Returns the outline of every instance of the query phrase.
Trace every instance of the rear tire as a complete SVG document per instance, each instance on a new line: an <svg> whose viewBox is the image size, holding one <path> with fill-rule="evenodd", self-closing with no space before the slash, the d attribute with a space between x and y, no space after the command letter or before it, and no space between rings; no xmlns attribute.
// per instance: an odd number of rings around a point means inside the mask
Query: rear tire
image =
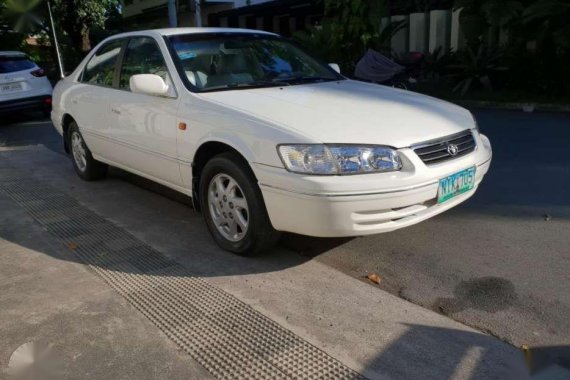
<svg viewBox="0 0 570 380"><path fill-rule="evenodd" d="M76 123L74 121L69 124L68 138L68 142L74 168L79 177L87 181L92 181L101 179L105 177L109 166L94 159L82 136Z"/></svg>
<svg viewBox="0 0 570 380"><path fill-rule="evenodd" d="M279 238L279 234L272 226L266 210L262 195L254 175L249 166L238 153L228 152L216 156L206 163L200 177L199 194L201 209L205 221L210 233L216 242L221 248L240 255L247 256L257 255L271 248Z"/></svg>

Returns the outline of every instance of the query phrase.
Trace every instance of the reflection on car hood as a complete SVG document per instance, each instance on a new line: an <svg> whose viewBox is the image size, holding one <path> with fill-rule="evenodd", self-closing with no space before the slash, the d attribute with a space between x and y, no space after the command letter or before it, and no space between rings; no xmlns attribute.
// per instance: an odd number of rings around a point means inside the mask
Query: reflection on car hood
<svg viewBox="0 0 570 380"><path fill-rule="evenodd" d="M328 143L382 144L401 148L416 143L452 134L473 127L474 123L469 111L450 103L409 91L399 90L384 86L356 81L346 80L342 81L245 90L223 91L202 94L203 98L242 112L282 127L302 131L313 140Z"/></svg>

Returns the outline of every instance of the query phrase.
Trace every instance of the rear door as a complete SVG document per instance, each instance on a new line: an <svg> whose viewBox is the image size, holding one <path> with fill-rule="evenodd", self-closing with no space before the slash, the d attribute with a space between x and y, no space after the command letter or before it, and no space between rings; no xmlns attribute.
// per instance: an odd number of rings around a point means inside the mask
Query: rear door
<svg viewBox="0 0 570 380"><path fill-rule="evenodd" d="M114 150L114 145L110 139L110 99L114 93L119 91L113 87L117 82L117 73L119 61L126 39L117 39L109 41L98 48L86 65L78 83L71 88L69 94L71 115L74 117L85 140L87 145L94 155L109 159L117 154Z"/></svg>

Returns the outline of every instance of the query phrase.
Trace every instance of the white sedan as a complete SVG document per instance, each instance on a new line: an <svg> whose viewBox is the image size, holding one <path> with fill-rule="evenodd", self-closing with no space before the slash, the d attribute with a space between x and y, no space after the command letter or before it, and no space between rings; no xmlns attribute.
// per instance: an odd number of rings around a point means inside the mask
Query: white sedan
<svg viewBox="0 0 570 380"><path fill-rule="evenodd" d="M244 29L179 28L118 34L101 42L68 77L58 83L54 90L52 119L73 159L74 168L82 179L95 180L104 177L109 164L155 181L192 197L197 208L201 209L208 228L217 243L229 251L246 255L266 250L276 240L279 231L322 237L367 235L391 231L420 222L455 206L472 196L489 168L492 154L490 142L479 130L471 112L449 103L414 93L347 79L339 73L338 66L323 64L296 46L274 34Z"/></svg>

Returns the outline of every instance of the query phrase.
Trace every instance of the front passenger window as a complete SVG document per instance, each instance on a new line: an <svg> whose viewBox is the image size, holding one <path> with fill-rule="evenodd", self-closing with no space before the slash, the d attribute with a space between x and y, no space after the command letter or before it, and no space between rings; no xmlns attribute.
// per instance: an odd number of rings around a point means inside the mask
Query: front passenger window
<svg viewBox="0 0 570 380"><path fill-rule="evenodd" d="M147 37L142 37L138 38L132 38L128 43L120 75L119 88L130 90L129 83L131 76L138 74L155 74L161 76L167 83L169 82L168 73L163 57L162 53L153 38Z"/></svg>

